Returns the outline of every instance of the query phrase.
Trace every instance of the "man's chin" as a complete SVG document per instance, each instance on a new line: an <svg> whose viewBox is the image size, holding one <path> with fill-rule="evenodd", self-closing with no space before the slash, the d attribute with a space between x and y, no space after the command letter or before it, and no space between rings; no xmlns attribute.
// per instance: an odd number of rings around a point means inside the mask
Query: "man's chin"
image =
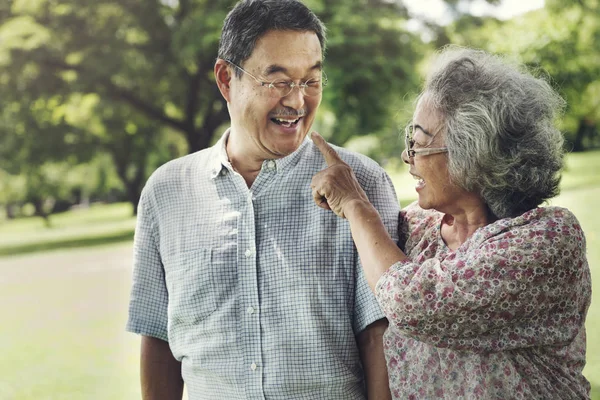
<svg viewBox="0 0 600 400"><path fill-rule="evenodd" d="M297 140L299 141L295 141L288 143L279 143L278 145L274 146L273 147L274 151L273 153L278 156L276 157L278 158L282 158L287 156L295 152L300 146L302 142L302 140Z"/></svg>

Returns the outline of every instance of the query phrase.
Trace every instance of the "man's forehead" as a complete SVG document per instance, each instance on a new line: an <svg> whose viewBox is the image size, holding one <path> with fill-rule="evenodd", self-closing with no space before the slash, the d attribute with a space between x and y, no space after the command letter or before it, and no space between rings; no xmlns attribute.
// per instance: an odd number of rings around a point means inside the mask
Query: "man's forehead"
<svg viewBox="0 0 600 400"><path fill-rule="evenodd" d="M282 31L272 30L266 33L258 39L251 55L245 62L246 65L251 65L259 67L263 70L269 69L269 72L278 72L282 69L290 70L295 67L299 67L305 69L312 69L321 65L322 61L321 45L315 32L309 31L292 31L286 30Z"/></svg>

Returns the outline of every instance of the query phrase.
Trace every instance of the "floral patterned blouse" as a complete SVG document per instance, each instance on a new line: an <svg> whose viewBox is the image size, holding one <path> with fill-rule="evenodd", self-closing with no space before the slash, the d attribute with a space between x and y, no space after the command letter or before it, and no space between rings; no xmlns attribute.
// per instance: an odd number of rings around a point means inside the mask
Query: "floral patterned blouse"
<svg viewBox="0 0 600 400"><path fill-rule="evenodd" d="M575 216L565 208L551 207L533 209L518 217L502 219L479 229L456 250L450 250L441 238L440 230L443 214L432 210L423 210L414 203L400 213L400 245L410 259L392 265L376 284L376 296L390 322L384 341L391 390L395 399L574 399L589 398L590 385L581 373L585 363L585 319L591 298L591 280L587 260L584 234Z"/></svg>

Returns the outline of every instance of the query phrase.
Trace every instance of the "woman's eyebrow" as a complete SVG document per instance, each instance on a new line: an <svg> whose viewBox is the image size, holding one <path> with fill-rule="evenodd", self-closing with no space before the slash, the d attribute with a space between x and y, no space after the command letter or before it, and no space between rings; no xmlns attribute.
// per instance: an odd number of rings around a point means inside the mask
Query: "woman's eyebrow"
<svg viewBox="0 0 600 400"><path fill-rule="evenodd" d="M428 136L433 137L433 135L429 132L426 130L421 126L417 124L415 124L413 128L414 130L419 129Z"/></svg>

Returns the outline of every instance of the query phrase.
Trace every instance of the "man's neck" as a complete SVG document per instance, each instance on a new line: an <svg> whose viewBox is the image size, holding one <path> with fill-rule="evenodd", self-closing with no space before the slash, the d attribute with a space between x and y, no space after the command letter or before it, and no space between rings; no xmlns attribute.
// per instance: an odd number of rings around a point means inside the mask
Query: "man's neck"
<svg viewBox="0 0 600 400"><path fill-rule="evenodd" d="M230 163L234 170L242 176L246 182L247 186L250 188L261 170L264 158L254 156L254 155L235 151L239 147L235 145L235 140L229 135L226 144L226 152Z"/></svg>

